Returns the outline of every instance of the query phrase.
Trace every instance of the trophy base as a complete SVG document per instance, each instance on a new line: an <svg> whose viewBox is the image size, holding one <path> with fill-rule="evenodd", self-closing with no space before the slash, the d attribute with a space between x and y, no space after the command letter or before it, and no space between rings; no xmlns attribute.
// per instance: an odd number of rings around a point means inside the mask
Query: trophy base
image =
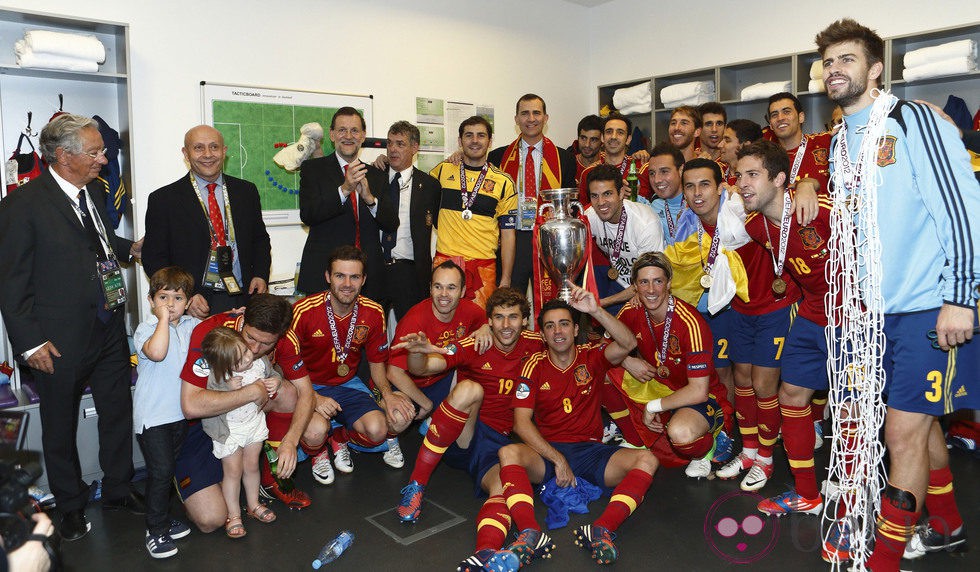
<svg viewBox="0 0 980 572"><path fill-rule="evenodd" d="M561 288L557 294L557 298L569 303L571 302L571 288L566 285Z"/></svg>

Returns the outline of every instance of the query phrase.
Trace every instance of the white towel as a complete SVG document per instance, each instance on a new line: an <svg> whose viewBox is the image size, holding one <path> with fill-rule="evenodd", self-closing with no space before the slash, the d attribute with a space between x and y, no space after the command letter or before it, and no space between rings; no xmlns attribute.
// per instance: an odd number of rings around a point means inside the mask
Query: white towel
<svg viewBox="0 0 980 572"><path fill-rule="evenodd" d="M698 95L709 95L713 96L715 89L714 81L697 81L671 85L663 88L660 92L660 100L666 105L667 102L675 102L689 99Z"/></svg>
<svg viewBox="0 0 980 572"><path fill-rule="evenodd" d="M823 61L818 59L812 63L809 74L810 79L817 80L822 79L823 75Z"/></svg>
<svg viewBox="0 0 980 572"><path fill-rule="evenodd" d="M754 84L746 87L740 92L740 99L744 101L762 99L766 98L777 93L791 91L791 81L774 81Z"/></svg>
<svg viewBox="0 0 980 572"><path fill-rule="evenodd" d="M821 79L811 79L808 83L808 91L811 93L820 93L825 92L825 82Z"/></svg>
<svg viewBox="0 0 980 572"><path fill-rule="evenodd" d="M624 115L629 115L649 113L651 110L651 104L644 105L640 105L622 108L617 109L618 112Z"/></svg>
<svg viewBox="0 0 980 572"><path fill-rule="evenodd" d="M971 57L975 61L977 57L977 44L975 40L969 39L965 39L943 44L913 50L905 54L903 61L905 68L915 68L926 64L948 60L961 56L966 57Z"/></svg>
<svg viewBox="0 0 980 572"><path fill-rule="evenodd" d="M20 40L15 44L15 50L18 54L16 58L17 65L26 68L38 68L70 71L93 72L97 72L99 67L95 61L63 56L59 56L47 54L37 54L28 48L21 46L19 50L17 44L21 44L24 41Z"/></svg>
<svg viewBox="0 0 980 572"><path fill-rule="evenodd" d="M59 56L64 56L93 61L97 63L104 63L106 56L105 46L95 35L73 34L43 30L32 30L26 32L24 38L27 46L37 55L45 54Z"/></svg>
<svg viewBox="0 0 980 572"><path fill-rule="evenodd" d="M663 108L666 109L675 109L682 106L697 106L711 101L715 101L715 93L709 93L707 94L700 94L689 97L685 99L670 101L662 100Z"/></svg>
<svg viewBox="0 0 980 572"><path fill-rule="evenodd" d="M645 82L625 88L615 89L613 96L613 106L622 113L641 113L650 111L652 98L650 88L650 82Z"/></svg>
<svg viewBox="0 0 980 572"><path fill-rule="evenodd" d="M905 68L903 71L903 80L910 81L925 78L949 75L972 72L977 70L977 63L976 58L964 56L938 61L911 68Z"/></svg>

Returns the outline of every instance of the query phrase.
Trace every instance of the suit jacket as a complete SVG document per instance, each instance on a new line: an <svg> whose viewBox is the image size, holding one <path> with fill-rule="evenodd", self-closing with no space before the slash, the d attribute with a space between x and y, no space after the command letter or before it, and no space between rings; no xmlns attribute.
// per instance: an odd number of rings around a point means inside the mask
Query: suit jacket
<svg viewBox="0 0 980 572"><path fill-rule="evenodd" d="M92 336L101 285L96 268L97 252L91 243L70 201L49 172L45 171L40 177L11 192L0 204L0 251L4 260L0 265L0 309L14 350L18 355L50 340L62 354L58 367L73 366L79 362ZM107 228L109 242L121 263L128 261L132 242L114 235L104 204L102 190L97 179L87 185L89 212L94 210Z"/></svg>
<svg viewBox="0 0 980 572"><path fill-rule="evenodd" d="M564 148L556 146L561 165L560 182L561 188L577 188L575 179L576 175L576 160L573 154ZM504 154L508 146L503 146L492 150L488 155L488 161L499 168L504 158ZM520 182L515 180L514 183L520 189Z"/></svg>
<svg viewBox="0 0 980 572"><path fill-rule="evenodd" d="M309 227L309 233L303 250L298 285L299 290L307 294L326 290L325 270L330 253L339 246L355 244L355 229L359 228L360 246L367 257L367 280L363 294L371 299L379 299L383 262L380 240L380 230L394 232L399 224L398 214L387 192L388 184L385 172L367 164L367 179L371 192L378 202L375 218L361 199L357 198L359 225L355 226L355 219L350 197L342 204L338 189L343 182L344 175L335 153L306 161L301 165L299 197L301 221Z"/></svg>
<svg viewBox="0 0 980 572"><path fill-rule="evenodd" d="M441 187L437 179L417 168L413 168L412 177L411 201L409 209L409 222L417 280L422 292L428 292L431 280L432 263L431 250L431 236L432 228L438 226L438 216L441 193ZM406 222L399 221L399 225Z"/></svg>
<svg viewBox="0 0 980 572"><path fill-rule="evenodd" d="M194 190L188 174L174 182L151 193L147 205L142 262L148 276L167 266L180 266L194 277L195 285L199 289L207 268L211 242L208 220L197 194ZM258 277L268 282L271 263L271 251L270 238L262 218L261 206L257 188L253 183L223 174L231 211L243 281L242 288L246 291L253 277Z"/></svg>

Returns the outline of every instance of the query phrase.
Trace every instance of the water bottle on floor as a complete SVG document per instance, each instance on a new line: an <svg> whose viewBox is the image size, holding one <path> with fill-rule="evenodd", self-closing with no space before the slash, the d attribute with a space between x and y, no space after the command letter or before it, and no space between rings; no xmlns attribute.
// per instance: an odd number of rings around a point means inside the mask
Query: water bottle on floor
<svg viewBox="0 0 980 572"><path fill-rule="evenodd" d="M341 532L338 536L323 547L317 557L312 563L313 569L318 569L323 565L336 560L346 549L350 547L354 540L354 534L346 530Z"/></svg>

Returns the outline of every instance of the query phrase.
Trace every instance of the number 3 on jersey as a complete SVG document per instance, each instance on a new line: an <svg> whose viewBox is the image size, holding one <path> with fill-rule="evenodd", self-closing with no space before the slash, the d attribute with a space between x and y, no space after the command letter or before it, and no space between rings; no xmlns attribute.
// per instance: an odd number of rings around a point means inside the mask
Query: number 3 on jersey
<svg viewBox="0 0 980 572"><path fill-rule="evenodd" d="M566 414L568 414L572 412L573 407L571 399L566 397L562 401L563 409Z"/></svg>
<svg viewBox="0 0 980 572"><path fill-rule="evenodd" d="M939 402L942 397L943 377L940 371L932 370L934 371L929 372L926 377L928 382L931 382L930 389L925 392L924 396L929 402L934 403Z"/></svg>

